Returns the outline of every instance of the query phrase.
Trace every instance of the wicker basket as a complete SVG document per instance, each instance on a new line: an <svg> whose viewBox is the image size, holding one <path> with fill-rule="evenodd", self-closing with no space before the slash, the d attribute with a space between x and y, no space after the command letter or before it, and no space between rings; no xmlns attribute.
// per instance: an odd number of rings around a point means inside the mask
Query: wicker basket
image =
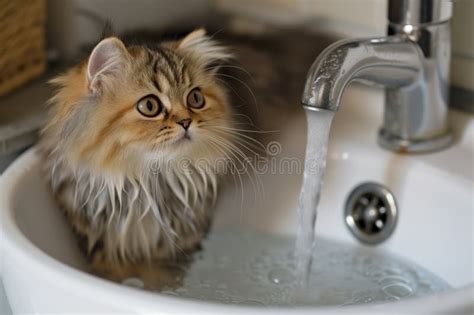
<svg viewBox="0 0 474 315"><path fill-rule="evenodd" d="M44 72L46 65L45 32L45 23L46 17L45 0L0 0L0 95L3 95L31 79L38 76Z"/></svg>

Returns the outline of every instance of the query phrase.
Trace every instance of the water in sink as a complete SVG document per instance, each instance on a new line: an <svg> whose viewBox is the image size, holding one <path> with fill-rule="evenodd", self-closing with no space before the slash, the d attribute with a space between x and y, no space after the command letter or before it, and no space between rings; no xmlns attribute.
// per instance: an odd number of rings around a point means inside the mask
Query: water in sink
<svg viewBox="0 0 474 315"><path fill-rule="evenodd" d="M163 294L223 303L259 305L263 306L326 305L346 305L366 303L381 303L410 297L421 296L444 291L449 289L448 284L431 273L416 265L379 250L369 249L318 238L313 253L313 265L308 283L306 299L296 301L294 293L298 286L294 245L295 239L290 237L271 235L248 230L226 230L212 232L204 242L202 251L195 253L190 264L170 266L174 271L181 270L166 284L158 288L149 283L147 289L156 290ZM128 279L127 282L133 285L137 279Z"/></svg>

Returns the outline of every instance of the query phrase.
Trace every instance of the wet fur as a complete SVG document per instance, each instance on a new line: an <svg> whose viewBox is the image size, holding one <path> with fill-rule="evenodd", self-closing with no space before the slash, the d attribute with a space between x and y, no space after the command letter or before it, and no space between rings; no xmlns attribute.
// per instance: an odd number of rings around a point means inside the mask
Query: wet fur
<svg viewBox="0 0 474 315"><path fill-rule="evenodd" d="M229 147L218 143L230 145L232 137L224 131L232 126L231 111L225 91L214 76L216 66L230 58L230 54L199 29L178 42L163 43L154 47L134 46L126 47L117 39L109 39L113 49L103 71L90 76L91 60L87 60L51 82L59 89L51 101L48 122L42 133L40 147L44 155L45 167L54 195L67 216L86 254L99 269L110 270L118 267L174 258L197 247L208 229L212 216L212 205L217 193L219 176L214 168L216 159L225 158ZM142 117L136 109L137 100L148 94L158 95L166 109L166 113L155 118ZM186 108L186 94L192 86L199 86L206 100L205 108L198 110ZM182 127L176 122L184 117L192 119L193 136L190 143L180 143ZM183 171L183 158L187 168Z"/></svg>

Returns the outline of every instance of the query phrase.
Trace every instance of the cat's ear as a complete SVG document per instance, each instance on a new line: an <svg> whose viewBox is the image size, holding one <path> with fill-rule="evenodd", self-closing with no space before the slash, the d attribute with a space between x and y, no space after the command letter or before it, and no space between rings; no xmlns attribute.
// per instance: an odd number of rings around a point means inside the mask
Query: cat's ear
<svg viewBox="0 0 474 315"><path fill-rule="evenodd" d="M89 58L87 68L87 77L89 89L94 93L96 93L104 83L103 81L118 75L124 67L128 56L128 52L123 43L117 37L110 37L105 39L104 39L95 46Z"/></svg>
<svg viewBox="0 0 474 315"><path fill-rule="evenodd" d="M196 60L204 66L207 66L211 64L219 64L233 58L233 57L228 48L222 46L216 41L207 35L205 30L201 28L194 31L189 34L185 37L179 42L177 47L178 51L181 51L192 56Z"/></svg>

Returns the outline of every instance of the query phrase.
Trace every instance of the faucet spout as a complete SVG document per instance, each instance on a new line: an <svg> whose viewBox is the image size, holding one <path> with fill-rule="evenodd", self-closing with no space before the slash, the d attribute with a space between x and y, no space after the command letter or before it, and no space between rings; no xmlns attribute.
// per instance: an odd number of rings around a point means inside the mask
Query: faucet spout
<svg viewBox="0 0 474 315"><path fill-rule="evenodd" d="M448 84L450 51L449 42L449 25L438 25L436 32L439 42L430 49L425 49L405 35L401 34L379 38L351 40L342 40L330 46L318 56L309 71L302 97L302 106L310 110L328 110L336 112L339 108L342 95L345 88L352 81L359 81L367 84L385 87L385 106L384 121L379 132L379 143L382 147L399 152L426 152L438 150L447 147L452 141L447 119L448 109Z"/></svg>
<svg viewBox="0 0 474 315"><path fill-rule="evenodd" d="M330 46L315 60L308 74L302 98L302 105L309 110L325 110L338 111L342 94L346 86L354 80L385 87L385 106L384 121L379 132L379 144L388 149L400 152L427 152L443 149L453 142L448 125L448 103L449 69L451 53L450 38L450 19L452 15L452 2L447 0L389 0L388 25L388 37L338 41Z"/></svg>
<svg viewBox="0 0 474 315"><path fill-rule="evenodd" d="M311 67L308 74L302 98L302 103L305 108L316 110L321 109L335 111L339 109L341 97L346 86L353 80L361 81L369 84L383 86L391 88L399 88L413 85L423 76L422 59L422 53L417 45L400 35L391 37L353 40L341 40L331 45L320 54Z"/></svg>

